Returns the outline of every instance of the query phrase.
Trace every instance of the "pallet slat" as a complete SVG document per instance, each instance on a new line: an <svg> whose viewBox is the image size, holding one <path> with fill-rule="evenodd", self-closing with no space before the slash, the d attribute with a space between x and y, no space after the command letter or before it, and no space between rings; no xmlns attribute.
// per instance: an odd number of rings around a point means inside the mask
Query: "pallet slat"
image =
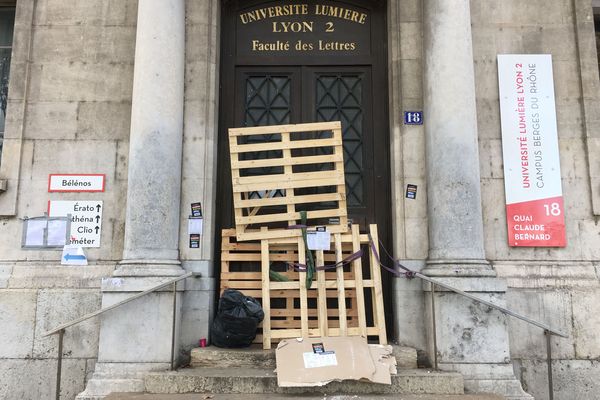
<svg viewBox="0 0 600 400"><path fill-rule="evenodd" d="M327 225L330 218L334 218L340 223L329 225L329 231L336 233L346 233L348 229L344 167L344 157L341 128L341 122L336 122L239 128L229 129L234 212L237 237L239 241L296 237L301 233L287 230L287 226L299 223L301 211L306 211L310 225ZM258 135L268 135L279 140L256 143L251 137ZM266 231L252 229L266 227ZM312 205L319 205L316 211Z"/></svg>

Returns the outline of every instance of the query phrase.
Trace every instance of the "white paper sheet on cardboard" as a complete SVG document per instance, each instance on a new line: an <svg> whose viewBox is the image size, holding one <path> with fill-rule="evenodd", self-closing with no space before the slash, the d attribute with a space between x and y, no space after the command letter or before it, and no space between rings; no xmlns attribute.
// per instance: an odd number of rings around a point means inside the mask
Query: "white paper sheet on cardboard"
<svg viewBox="0 0 600 400"><path fill-rule="evenodd" d="M391 368L388 361L383 361L391 352L391 346L385 346L372 350L364 337L324 337L322 338L296 339L282 340L277 347L276 354L278 385L282 387L315 386L322 386L332 381L351 380L365 380L385 384L391 384L390 372ZM313 353L312 343L323 343L325 353L319 354ZM315 357L326 357L322 360L314 361ZM332 363L332 355L335 355L336 365ZM310 359L309 368L305 363L306 358ZM307 357L306 353L315 354ZM321 366L314 366L320 362Z"/></svg>

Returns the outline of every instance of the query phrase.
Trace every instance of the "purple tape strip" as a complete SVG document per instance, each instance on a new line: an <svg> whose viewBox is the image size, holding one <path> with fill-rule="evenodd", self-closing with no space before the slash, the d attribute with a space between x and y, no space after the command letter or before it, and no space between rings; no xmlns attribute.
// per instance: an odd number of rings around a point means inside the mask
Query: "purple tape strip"
<svg viewBox="0 0 600 400"><path fill-rule="evenodd" d="M362 249L345 258L339 262L316 267L317 270L323 270L334 269L348 264L362 257L363 253ZM288 262L287 264L297 271L302 272L306 271L306 265L298 263Z"/></svg>

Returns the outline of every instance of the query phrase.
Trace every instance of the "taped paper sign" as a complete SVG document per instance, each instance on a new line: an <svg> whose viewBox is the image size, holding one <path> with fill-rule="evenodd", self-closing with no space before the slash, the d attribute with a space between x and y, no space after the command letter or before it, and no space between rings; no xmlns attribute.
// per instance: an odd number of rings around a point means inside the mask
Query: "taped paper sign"
<svg viewBox="0 0 600 400"><path fill-rule="evenodd" d="M303 355L305 368L316 368L330 366L334 366L338 365L336 357L335 352L326 352L320 353L308 352L304 352Z"/></svg>
<svg viewBox="0 0 600 400"><path fill-rule="evenodd" d="M330 249L331 237L331 233L327 231L323 230L318 230L316 231L307 231L307 245L309 250L322 250L329 251Z"/></svg>

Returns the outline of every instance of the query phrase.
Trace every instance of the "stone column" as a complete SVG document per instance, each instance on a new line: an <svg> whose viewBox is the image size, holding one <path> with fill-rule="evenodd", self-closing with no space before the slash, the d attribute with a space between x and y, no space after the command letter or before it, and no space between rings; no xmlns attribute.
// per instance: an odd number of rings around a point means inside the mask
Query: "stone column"
<svg viewBox="0 0 600 400"><path fill-rule="evenodd" d="M425 273L432 276L495 276L485 257L483 242L483 232L478 147L477 140L477 123L469 0L425 0L424 17L424 107L426 140L429 231L429 260Z"/></svg>
<svg viewBox="0 0 600 400"><path fill-rule="evenodd" d="M436 278L454 287L501 306L505 306L506 283L497 278L494 270L485 259L480 183L475 85L472 46L470 6L469 0L424 0L424 106L426 141L429 237L429 257L423 273ZM435 301L437 327L437 353L439 369L461 371L465 380L465 389L469 392L493 392L515 399L532 399L522 389L512 370L506 316L500 312L481 305L452 292L438 289ZM424 285L427 313L431 308L430 284ZM431 326L427 326L430 348L433 349Z"/></svg>
<svg viewBox="0 0 600 400"><path fill-rule="evenodd" d="M125 238L123 260L111 278L102 281L102 304L105 308L184 272L180 265L178 247L180 210L183 119L185 40L185 0L139 0L132 105ZM100 328L98 358L94 373L85 390L76 398L84 400L101 398L111 392L144 392L143 375L150 371L169 369L171 358L172 319L174 312L177 330L174 337L178 343L182 285L180 281L176 294L178 307L174 311L172 288L150 294L103 315Z"/></svg>
<svg viewBox="0 0 600 400"><path fill-rule="evenodd" d="M137 28L128 170L128 187L123 260L115 275L124 276L177 275L182 272L178 259L179 255L178 247L182 150L184 86L185 38L185 0L140 0L138 7L138 23Z"/></svg>

